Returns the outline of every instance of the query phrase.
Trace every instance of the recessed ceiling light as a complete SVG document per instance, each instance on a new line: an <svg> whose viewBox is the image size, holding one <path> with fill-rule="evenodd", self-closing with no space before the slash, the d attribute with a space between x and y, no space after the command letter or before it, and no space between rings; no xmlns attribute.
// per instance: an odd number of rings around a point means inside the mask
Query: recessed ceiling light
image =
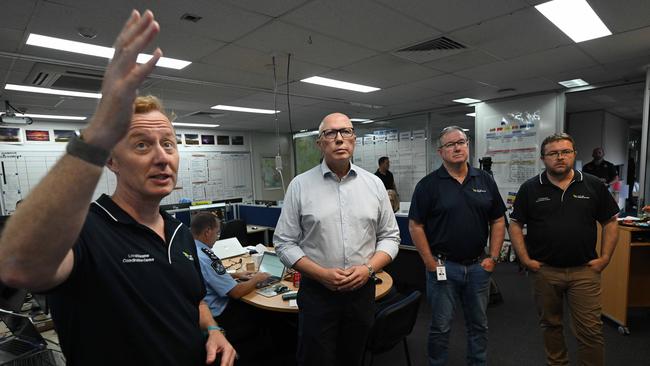
<svg viewBox="0 0 650 366"><path fill-rule="evenodd" d="M461 129L465 132L469 132L470 130L471 129L463 128Z"/></svg>
<svg viewBox="0 0 650 366"><path fill-rule="evenodd" d="M48 88L28 86L23 85L11 84L6 84L5 89L7 90L22 91L27 92L48 94L70 96L100 99L102 95L99 93L93 93L72 91Z"/></svg>
<svg viewBox="0 0 650 366"><path fill-rule="evenodd" d="M303 82L336 88L355 91L365 93L376 91L381 89L379 88L358 84L337 80L322 77L314 76L304 79L300 80Z"/></svg>
<svg viewBox="0 0 650 366"><path fill-rule="evenodd" d="M85 120L88 118L84 116L75 116L57 115L35 114L26 113L28 114L22 114L16 113L16 116L23 117L29 117L39 119L46 119L67 120Z"/></svg>
<svg viewBox="0 0 650 366"><path fill-rule="evenodd" d="M477 103L481 102L481 100L473 99L474 98L469 98L465 97L467 98L462 98L453 100L454 102L466 104L470 104Z"/></svg>
<svg viewBox="0 0 650 366"><path fill-rule="evenodd" d="M231 111L246 112L250 113L269 114L279 113L282 111L277 111L265 109L250 108L244 107L233 106L223 105L216 105L211 107L211 109L226 110Z"/></svg>
<svg viewBox="0 0 650 366"><path fill-rule="evenodd" d="M571 79L573 80L568 80L557 82L561 85L567 88L571 88L589 85L590 84L582 79Z"/></svg>
<svg viewBox="0 0 650 366"><path fill-rule="evenodd" d="M218 124L205 124L193 123L189 123L173 122L172 124L173 126L188 127L196 127L211 128L215 128L221 126Z"/></svg>
<svg viewBox="0 0 650 366"><path fill-rule="evenodd" d="M467 113L466 116L474 117L476 116L476 112L471 112L473 113Z"/></svg>
<svg viewBox="0 0 650 366"><path fill-rule="evenodd" d="M31 33L25 44L36 46L64 51L111 59L114 53L114 49L109 47L100 46L52 37ZM192 62L165 57L161 57L158 61L156 65L160 67L176 69L183 69ZM137 63L145 63L153 56L148 54L139 54L137 58Z"/></svg>
<svg viewBox="0 0 650 366"><path fill-rule="evenodd" d="M611 35L611 32L585 0L555 0L534 6L540 12L576 43Z"/></svg>

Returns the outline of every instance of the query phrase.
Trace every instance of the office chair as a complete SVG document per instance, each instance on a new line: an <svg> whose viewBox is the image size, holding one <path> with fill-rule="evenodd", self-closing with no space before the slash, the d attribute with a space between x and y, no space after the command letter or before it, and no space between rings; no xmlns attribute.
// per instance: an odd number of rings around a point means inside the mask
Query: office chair
<svg viewBox="0 0 650 366"><path fill-rule="evenodd" d="M416 321L422 292L415 290L410 295L406 296L380 307L375 316L375 322L368 339L362 362L365 366L365 357L366 353L370 353L370 365L373 364L374 355L388 351L395 347L398 343L403 342L405 352L407 361L407 365L411 365L410 356L406 339L411 332Z"/></svg>
<svg viewBox="0 0 650 366"><path fill-rule="evenodd" d="M248 246L248 237L246 224L244 220L232 220L222 224L220 239L225 239L235 237L237 238L242 246Z"/></svg>

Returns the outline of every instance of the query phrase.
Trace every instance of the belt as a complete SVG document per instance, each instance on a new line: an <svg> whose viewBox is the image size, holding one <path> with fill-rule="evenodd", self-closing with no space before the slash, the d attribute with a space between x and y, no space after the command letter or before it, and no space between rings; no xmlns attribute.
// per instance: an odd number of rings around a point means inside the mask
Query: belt
<svg viewBox="0 0 650 366"><path fill-rule="evenodd" d="M459 259L447 257L446 255L440 254L434 254L434 258L435 257L443 261L449 261L463 265L471 265L477 263L478 263L485 257L481 256L475 258L467 259Z"/></svg>

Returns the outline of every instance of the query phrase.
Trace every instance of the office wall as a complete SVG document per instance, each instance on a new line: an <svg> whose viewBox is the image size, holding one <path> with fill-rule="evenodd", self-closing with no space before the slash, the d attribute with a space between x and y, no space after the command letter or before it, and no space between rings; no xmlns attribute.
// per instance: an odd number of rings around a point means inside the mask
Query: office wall
<svg viewBox="0 0 650 366"><path fill-rule="evenodd" d="M605 111L600 110L594 111L574 113L568 115L568 127L567 132L574 138L578 152L576 160L581 160L583 165L592 160L592 152L595 147L602 147L606 154L605 159L616 165L627 164L627 145L629 137L629 124L626 120Z"/></svg>
<svg viewBox="0 0 650 366"><path fill-rule="evenodd" d="M254 196L256 200L284 200L284 193L281 187L277 189L273 189L265 188L263 164L266 158L274 158L278 153L278 147L280 150L280 154L282 158L284 185L285 189L295 174L291 140L289 134L281 134L279 137L271 133L251 133L251 146L253 173L254 191Z"/></svg>

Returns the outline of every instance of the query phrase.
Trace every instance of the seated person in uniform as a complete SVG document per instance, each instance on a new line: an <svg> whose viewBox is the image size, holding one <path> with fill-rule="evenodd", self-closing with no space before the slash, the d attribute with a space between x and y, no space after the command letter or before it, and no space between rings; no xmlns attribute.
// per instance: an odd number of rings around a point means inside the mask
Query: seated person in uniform
<svg viewBox="0 0 650 366"><path fill-rule="evenodd" d="M230 301L230 299L236 300L256 289L256 284L263 281L269 277L268 273L261 272L255 273L246 271L229 274L220 260L214 261L208 255L218 239L220 234L220 219L212 213L199 213L191 219L191 231L195 242L207 293L204 300L208 305L213 316L228 334L228 338L232 343L249 337L251 332L256 332L255 327L259 325L253 320L255 316L255 309L241 301ZM251 325L255 328L250 329L247 325ZM243 350L237 348L241 355ZM238 283L235 279L244 280ZM244 320L248 324L243 324Z"/></svg>

